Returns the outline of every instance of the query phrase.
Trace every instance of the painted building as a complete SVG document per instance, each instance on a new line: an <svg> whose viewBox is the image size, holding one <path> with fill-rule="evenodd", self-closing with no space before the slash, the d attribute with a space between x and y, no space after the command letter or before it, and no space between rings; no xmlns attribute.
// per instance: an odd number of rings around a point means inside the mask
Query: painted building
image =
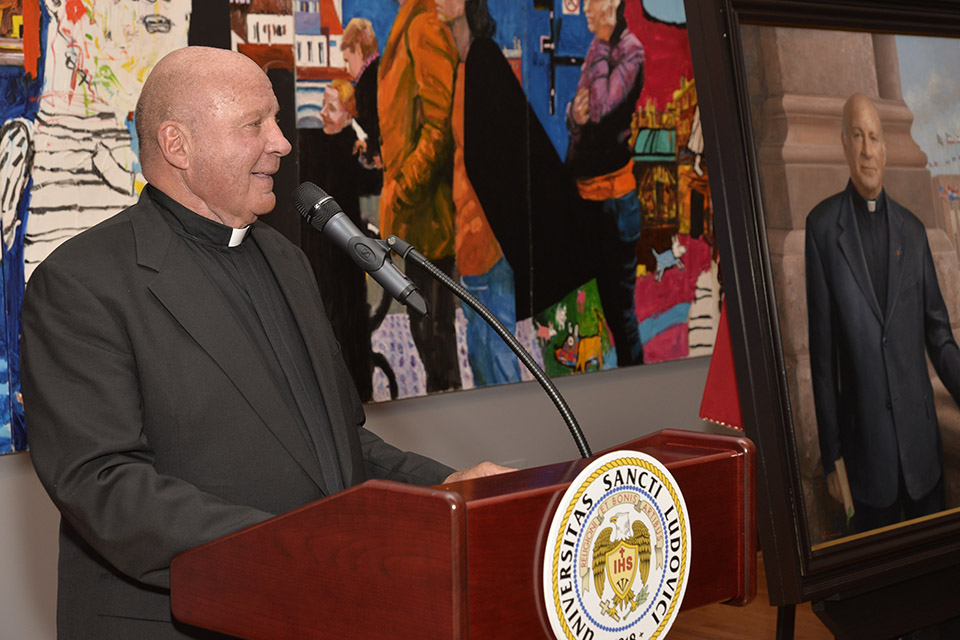
<svg viewBox="0 0 960 640"><path fill-rule="evenodd" d="M247 25L246 42L250 44L273 45L293 45L294 39L294 22L292 16L269 14L256 14L252 13L247 16Z"/></svg>

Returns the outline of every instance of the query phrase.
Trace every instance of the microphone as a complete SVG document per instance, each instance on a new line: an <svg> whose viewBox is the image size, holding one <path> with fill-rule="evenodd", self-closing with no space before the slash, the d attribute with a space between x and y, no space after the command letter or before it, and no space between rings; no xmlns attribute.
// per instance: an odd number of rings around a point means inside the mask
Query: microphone
<svg viewBox="0 0 960 640"><path fill-rule="evenodd" d="M294 206L310 225L330 238L352 258L354 262L373 277L390 295L422 316L427 314L426 305L415 284L395 266L390 258L390 252L383 241L366 236L353 224L334 199L321 188L310 182L304 182L293 191Z"/></svg>

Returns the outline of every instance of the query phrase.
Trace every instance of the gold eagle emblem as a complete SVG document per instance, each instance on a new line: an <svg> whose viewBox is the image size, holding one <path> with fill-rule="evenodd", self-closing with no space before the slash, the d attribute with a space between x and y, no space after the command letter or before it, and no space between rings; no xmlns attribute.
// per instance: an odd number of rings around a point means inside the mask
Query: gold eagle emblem
<svg viewBox="0 0 960 640"><path fill-rule="evenodd" d="M606 606L607 613L617 618L616 608L624 609L629 603L632 612L646 599L644 588L638 597L631 588L638 573L640 577L641 585L645 585L649 574L651 547L649 531L645 524L639 520L634 521L631 529L628 512L610 516L610 521L614 526L602 530L596 540L593 550L593 575L598 597L602 597L606 582L609 580L614 593L612 605Z"/></svg>

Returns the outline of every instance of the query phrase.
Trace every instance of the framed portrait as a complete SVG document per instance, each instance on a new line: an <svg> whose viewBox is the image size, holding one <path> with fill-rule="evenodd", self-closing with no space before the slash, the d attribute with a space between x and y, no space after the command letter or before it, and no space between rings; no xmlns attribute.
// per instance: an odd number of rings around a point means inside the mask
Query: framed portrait
<svg viewBox="0 0 960 640"><path fill-rule="evenodd" d="M952 368L960 359L960 205L960 6L941 2L702 0L687 3L688 26L699 91L718 238L745 429L759 450L758 526L773 604L790 604L883 587L954 564L960 545L960 386Z"/></svg>

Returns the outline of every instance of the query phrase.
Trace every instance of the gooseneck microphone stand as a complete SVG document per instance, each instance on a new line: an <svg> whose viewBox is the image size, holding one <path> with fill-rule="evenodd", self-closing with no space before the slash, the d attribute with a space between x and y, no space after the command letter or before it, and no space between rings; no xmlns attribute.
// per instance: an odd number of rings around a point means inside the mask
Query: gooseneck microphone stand
<svg viewBox="0 0 960 640"><path fill-rule="evenodd" d="M386 240L387 247L406 261L412 261L441 283L480 315L506 343L540 384L559 411L576 443L582 458L588 458L592 456L591 450L575 417L564 399L552 381L513 335L494 314L473 295L434 265L410 244L395 235L391 235Z"/></svg>

